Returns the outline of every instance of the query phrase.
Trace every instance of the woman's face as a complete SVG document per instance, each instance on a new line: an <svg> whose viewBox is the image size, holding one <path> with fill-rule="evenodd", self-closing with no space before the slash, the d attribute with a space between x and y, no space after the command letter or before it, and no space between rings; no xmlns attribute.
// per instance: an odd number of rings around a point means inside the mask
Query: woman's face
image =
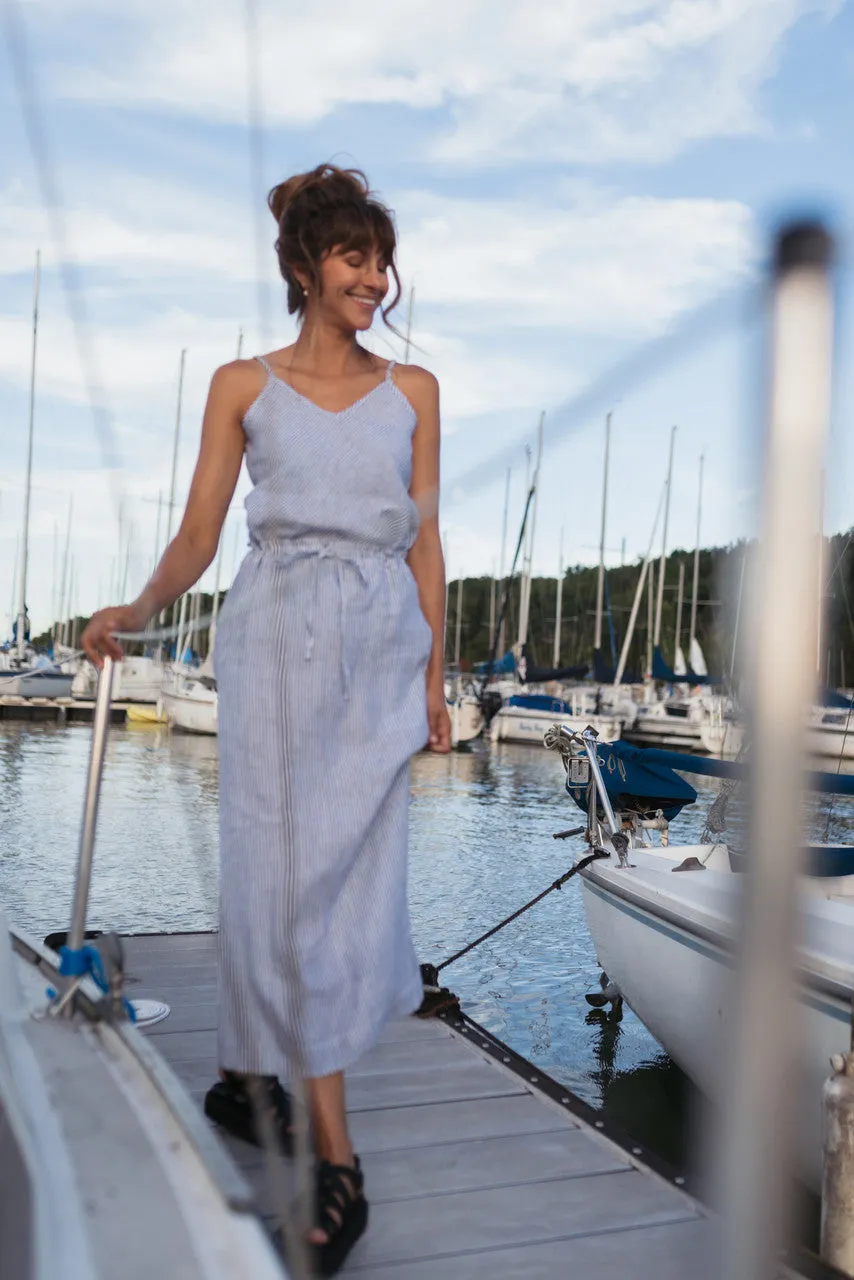
<svg viewBox="0 0 854 1280"><path fill-rule="evenodd" d="M366 330L370 328L376 311L386 296L389 287L386 263L375 248L365 251L353 249L343 250L337 248L330 251L321 264L322 293L316 300L309 296L309 306L315 303L326 318L350 330Z"/></svg>

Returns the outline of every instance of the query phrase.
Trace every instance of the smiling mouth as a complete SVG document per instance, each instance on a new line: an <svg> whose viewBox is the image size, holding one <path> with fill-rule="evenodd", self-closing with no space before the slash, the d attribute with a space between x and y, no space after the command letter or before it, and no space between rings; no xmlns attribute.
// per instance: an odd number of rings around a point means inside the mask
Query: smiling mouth
<svg viewBox="0 0 854 1280"><path fill-rule="evenodd" d="M378 306L378 300L374 297L369 297L362 295L356 295L349 292L348 296L359 305L365 309L373 310Z"/></svg>

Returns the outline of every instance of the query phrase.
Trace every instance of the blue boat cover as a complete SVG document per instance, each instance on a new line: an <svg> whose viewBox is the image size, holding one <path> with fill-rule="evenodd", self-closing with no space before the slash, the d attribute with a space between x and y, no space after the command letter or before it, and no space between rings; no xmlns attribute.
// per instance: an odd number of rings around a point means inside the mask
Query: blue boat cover
<svg viewBox="0 0 854 1280"><path fill-rule="evenodd" d="M506 699L504 705L553 714L572 714L572 708L562 699L546 695L532 694L519 694Z"/></svg>
<svg viewBox="0 0 854 1280"><path fill-rule="evenodd" d="M514 656L512 651L508 651L503 657L495 660L491 667L488 661L477 663L474 668L476 674L481 675L486 675L488 671L493 675L511 675L515 674L516 665Z"/></svg>
<svg viewBox="0 0 854 1280"><path fill-rule="evenodd" d="M665 818L669 821L676 817L683 807L696 801L698 792L670 767L648 760L652 752L620 742L611 744L597 743L597 757L608 795L615 809L645 813L651 813L661 809ZM573 769L567 774L566 789L579 808L587 813L589 789L593 780L588 776L573 782ZM580 759L582 774L586 755Z"/></svg>

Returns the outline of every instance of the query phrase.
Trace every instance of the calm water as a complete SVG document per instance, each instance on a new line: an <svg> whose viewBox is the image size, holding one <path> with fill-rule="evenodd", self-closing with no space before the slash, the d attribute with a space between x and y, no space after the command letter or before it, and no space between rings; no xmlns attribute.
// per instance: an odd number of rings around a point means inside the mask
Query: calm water
<svg viewBox="0 0 854 1280"><path fill-rule="evenodd" d="M589 1008L583 996L597 984L599 973L575 880L443 973L443 980L459 993L468 1012L511 1046L675 1162L682 1163L689 1091L686 1081L628 1009L620 1019ZM562 791L563 771L557 756L532 747L503 744L445 757L422 755L413 760L410 893L416 945L421 960L439 962L555 880L583 850L579 841L554 841L553 832L577 825L580 815ZM217 742L143 726L111 729L99 820L89 926L131 932L210 929L215 926L217 899ZM39 937L67 925L91 730L86 727L6 723L0 723L0 898L12 920ZM698 835L714 792L706 788L697 805L671 824L676 843ZM835 803L832 834L850 833L853 820L850 804Z"/></svg>

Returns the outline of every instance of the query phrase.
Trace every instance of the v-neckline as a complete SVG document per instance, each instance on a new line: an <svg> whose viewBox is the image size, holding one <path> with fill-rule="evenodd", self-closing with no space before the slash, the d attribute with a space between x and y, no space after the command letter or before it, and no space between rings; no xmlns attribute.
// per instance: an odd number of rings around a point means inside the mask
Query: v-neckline
<svg viewBox="0 0 854 1280"><path fill-rule="evenodd" d="M295 396L320 412L333 417L341 417L366 401L390 381L388 373L374 387L347 406L339 410L331 410L320 405L309 397L300 392L290 383L268 367L268 376L286 388Z"/></svg>

